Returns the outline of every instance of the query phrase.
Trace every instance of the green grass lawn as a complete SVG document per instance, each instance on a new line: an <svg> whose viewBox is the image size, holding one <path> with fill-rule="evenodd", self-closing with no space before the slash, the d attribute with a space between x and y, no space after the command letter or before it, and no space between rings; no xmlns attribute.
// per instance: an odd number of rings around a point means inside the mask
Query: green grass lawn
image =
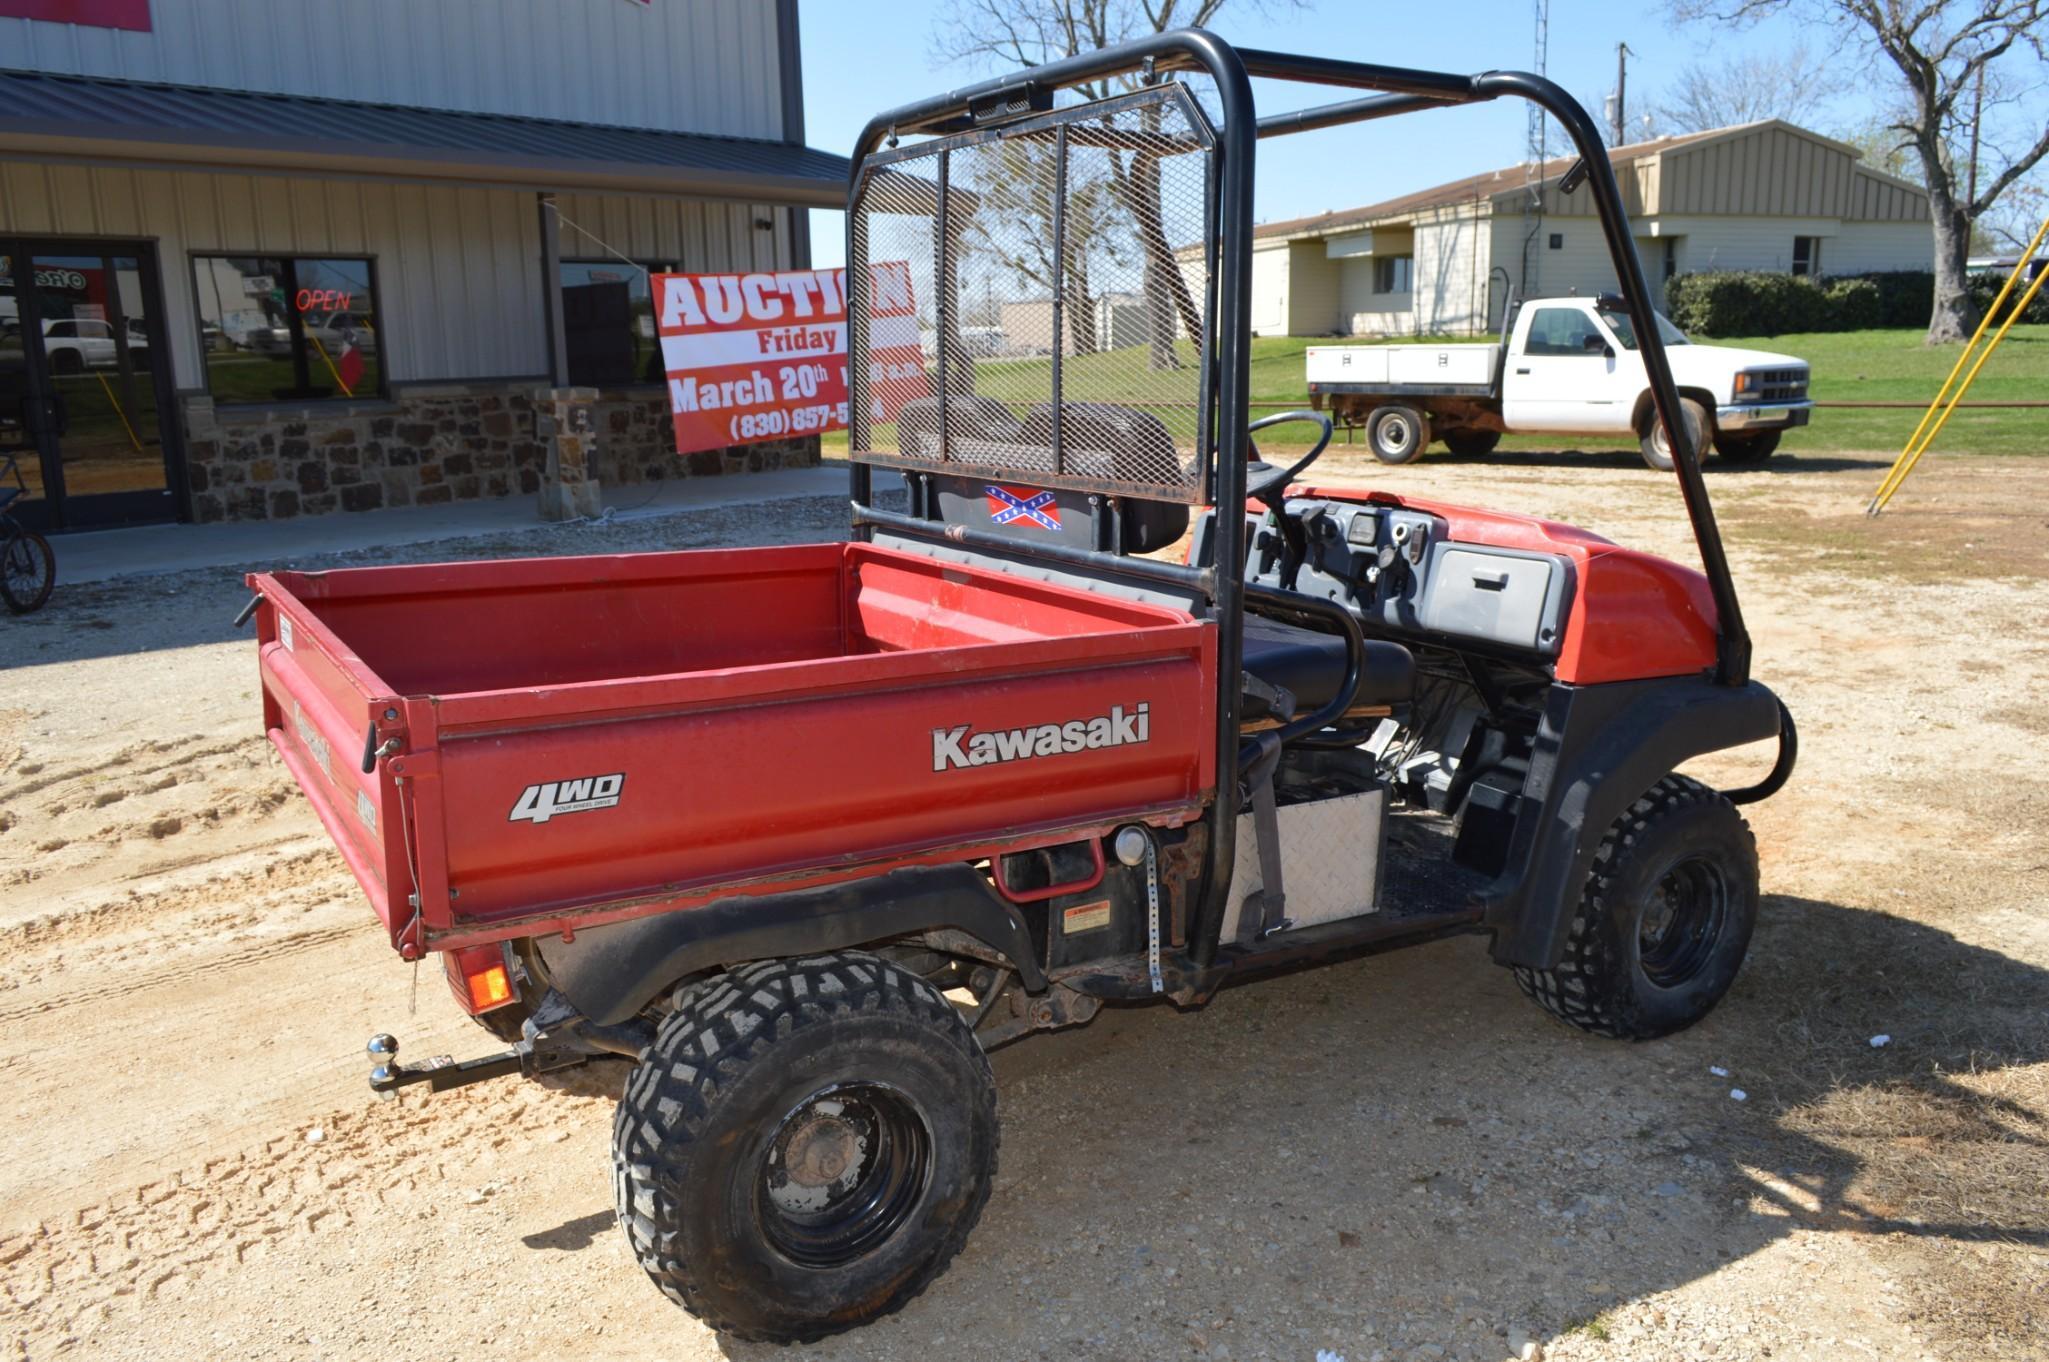
<svg viewBox="0 0 2049 1362"><path fill-rule="evenodd" d="M1960 353L1960 346L1927 347L1918 329L1719 339L1707 343L1772 351L1801 357L1812 366L1811 395L1816 401L1910 401L1916 408L1817 409L1808 427L1788 433L1781 447L1786 451L1895 453L1905 442ZM1118 400L1137 405L1193 401L1194 371L1151 371L1141 349L1063 359L1063 384L1070 400ZM2049 409L1958 410L1935 443L1934 452L2049 454ZM1966 400L2049 400L2049 325L2015 325L1981 371ZM1307 406L1302 352L1312 344L1373 343L1312 338L1264 337L1253 340L1251 401ZM976 367L978 391L1019 406L1047 398L1050 380L1048 359L985 361ZM1504 440L1503 449L1634 448L1634 440L1521 435ZM1176 405L1156 409L1178 436L1192 430L1193 416ZM825 437L829 454L845 451L844 433ZM1192 362L1192 348L1183 342L1180 353Z"/></svg>

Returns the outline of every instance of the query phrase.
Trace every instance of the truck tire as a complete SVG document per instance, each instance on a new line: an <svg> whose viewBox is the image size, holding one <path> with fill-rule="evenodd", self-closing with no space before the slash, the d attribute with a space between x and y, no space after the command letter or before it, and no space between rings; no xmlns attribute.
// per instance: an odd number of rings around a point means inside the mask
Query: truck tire
<svg viewBox="0 0 2049 1362"><path fill-rule="evenodd" d="M1447 448L1452 454L1464 457L1479 457L1491 453L1498 445L1501 438L1501 432L1476 430L1447 431L1442 438Z"/></svg>
<svg viewBox="0 0 2049 1362"><path fill-rule="evenodd" d="M1721 461L1734 465L1749 465L1763 462L1775 452L1782 434L1777 429L1749 434L1724 434L1718 432L1714 438L1714 448Z"/></svg>
<svg viewBox="0 0 2049 1362"><path fill-rule="evenodd" d="M1372 452L1381 462L1392 465L1406 464L1417 458L1431 441L1430 419L1419 409L1401 402L1375 407L1367 419L1367 435Z"/></svg>
<svg viewBox="0 0 2049 1362"><path fill-rule="evenodd" d="M617 1212L635 1256L662 1291L714 1329L742 1340L808 1342L894 1311L928 1285L958 1252L987 1202L999 1148L995 1085L986 1058L958 1011L932 985L894 964L862 951L748 964L687 989L628 1082L614 1121L614 1173Z"/></svg>
<svg viewBox="0 0 2049 1362"><path fill-rule="evenodd" d="M1640 452L1645 463L1655 471L1672 471L1675 466L1673 454L1662 423L1653 409L1640 440ZM1712 434L1712 424L1704 405L1694 398L1681 398L1683 417L1697 457L1705 455L1707 436Z"/></svg>
<svg viewBox="0 0 2049 1362"><path fill-rule="evenodd" d="M1728 991L1745 957L1758 910L1758 874L1755 842L1745 820L1722 794L1689 777L1673 775L1661 779L1612 825L1598 850L1574 917L1563 957L1554 970L1514 969L1523 991L1552 1014L1583 1030L1614 1038L1651 1039L1681 1030L1703 1018Z"/></svg>

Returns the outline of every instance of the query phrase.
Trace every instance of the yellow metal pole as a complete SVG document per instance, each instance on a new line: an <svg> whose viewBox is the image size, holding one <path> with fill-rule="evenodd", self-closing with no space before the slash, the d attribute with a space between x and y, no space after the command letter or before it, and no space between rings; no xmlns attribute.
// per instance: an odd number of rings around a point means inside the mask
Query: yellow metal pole
<svg viewBox="0 0 2049 1362"><path fill-rule="evenodd" d="M331 375L347 397L353 397L353 390L341 377L336 367L317 337L308 335L307 339L311 340L323 361L329 369Z"/></svg>
<svg viewBox="0 0 2049 1362"><path fill-rule="evenodd" d="M2037 275L2007 318L1981 352L1920 448L1908 462L1899 477L1877 502L1872 514L1882 510L1942 429L1986 361L1996 349L2014 323L2032 302L2049 278L2049 268Z"/></svg>
<svg viewBox="0 0 2049 1362"><path fill-rule="evenodd" d="M135 451L139 453L143 452L143 446L119 401L108 384L104 373L95 369L95 375L120 419Z"/></svg>
<svg viewBox="0 0 2049 1362"><path fill-rule="evenodd" d="M1867 506L1867 515L1876 515L1905 475L1905 466L1918 457L1916 445L1941 404L2001 305L2008 296L2045 236L2049 234L2049 217L2045 217L2044 222L2031 240L1997 296L1986 312L1912 434Z"/></svg>

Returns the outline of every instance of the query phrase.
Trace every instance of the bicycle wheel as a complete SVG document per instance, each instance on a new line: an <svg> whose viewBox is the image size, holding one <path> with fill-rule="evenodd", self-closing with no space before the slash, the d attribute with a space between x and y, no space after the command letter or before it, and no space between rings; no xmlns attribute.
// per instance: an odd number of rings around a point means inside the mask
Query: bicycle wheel
<svg viewBox="0 0 2049 1362"><path fill-rule="evenodd" d="M12 527L0 549L0 596L11 613L24 614L38 610L47 602L54 588L55 574L54 552L48 542L39 534Z"/></svg>

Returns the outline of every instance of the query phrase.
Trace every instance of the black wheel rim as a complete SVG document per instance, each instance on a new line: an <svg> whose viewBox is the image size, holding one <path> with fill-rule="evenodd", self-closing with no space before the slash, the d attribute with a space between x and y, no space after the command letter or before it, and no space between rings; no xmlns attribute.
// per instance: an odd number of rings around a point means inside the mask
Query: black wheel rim
<svg viewBox="0 0 2049 1362"><path fill-rule="evenodd" d="M1638 917L1638 942L1640 965L1647 979L1661 988L1675 988L1698 975L1711 957L1729 916L1730 894L1728 883L1720 868L1707 857L1695 856L1679 860L1664 873L1646 898Z"/></svg>
<svg viewBox="0 0 2049 1362"><path fill-rule="evenodd" d="M851 1083L831 1086L804 1099L784 1116L764 1152L756 1198L766 1236L777 1251L794 1263L813 1269L845 1266L881 1247L905 1224L923 1196L930 1177L932 1140L927 1123L907 1094L885 1084Z"/></svg>

